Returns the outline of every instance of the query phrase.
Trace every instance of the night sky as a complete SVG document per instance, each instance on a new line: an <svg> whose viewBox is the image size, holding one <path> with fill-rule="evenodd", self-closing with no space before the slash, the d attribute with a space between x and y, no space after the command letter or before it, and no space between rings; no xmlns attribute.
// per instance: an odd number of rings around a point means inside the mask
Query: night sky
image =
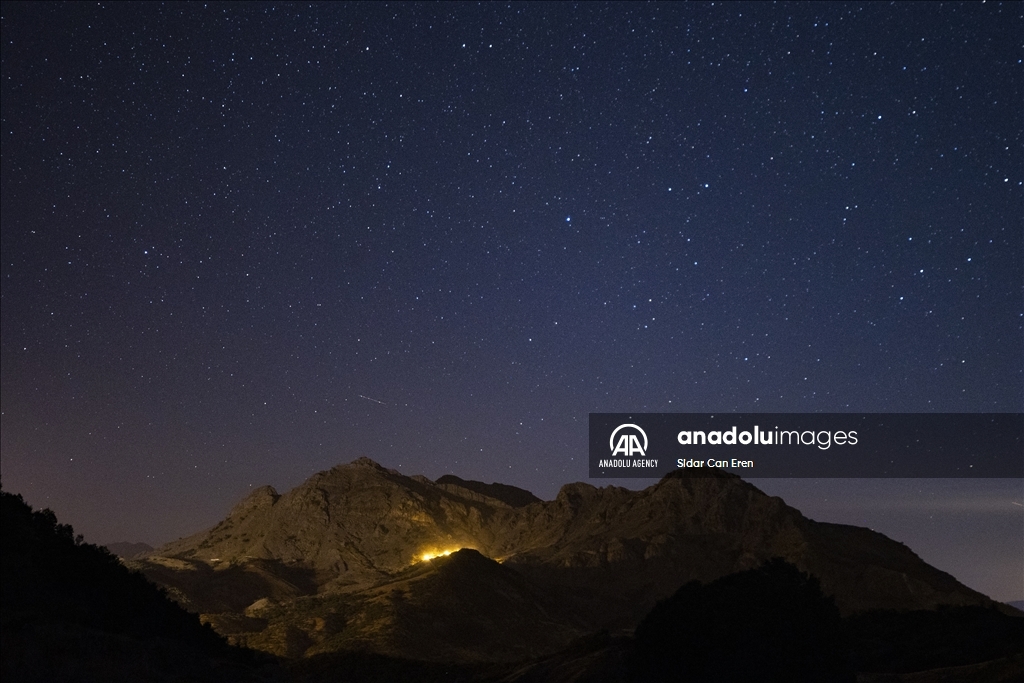
<svg viewBox="0 0 1024 683"><path fill-rule="evenodd" d="M589 412L1015 412L1024 409L1022 4L353 4L5 4L2 8L2 485L71 523L90 540L163 542L213 525L254 485L290 489L314 473L365 455L405 473L505 482L552 499L562 484L585 479ZM1024 598L1024 497L1020 480L763 480L755 483L818 519L868 525L906 543L926 560L1000 600Z"/></svg>

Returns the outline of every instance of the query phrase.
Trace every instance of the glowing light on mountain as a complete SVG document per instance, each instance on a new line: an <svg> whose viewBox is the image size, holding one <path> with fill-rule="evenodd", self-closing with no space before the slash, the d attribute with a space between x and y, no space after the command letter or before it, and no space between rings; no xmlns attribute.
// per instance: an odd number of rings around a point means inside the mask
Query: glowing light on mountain
<svg viewBox="0 0 1024 683"><path fill-rule="evenodd" d="M462 548L451 548L453 549L437 550L432 550L424 552L417 558L417 561L424 562L429 561L435 558L447 556L461 549Z"/></svg>

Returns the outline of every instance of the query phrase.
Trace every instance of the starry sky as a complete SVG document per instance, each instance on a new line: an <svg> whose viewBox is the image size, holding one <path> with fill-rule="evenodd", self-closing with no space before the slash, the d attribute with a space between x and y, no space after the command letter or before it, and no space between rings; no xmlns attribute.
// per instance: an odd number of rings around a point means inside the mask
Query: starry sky
<svg viewBox="0 0 1024 683"><path fill-rule="evenodd" d="M401 472L514 483L550 500L562 484L587 478L587 420L589 412L1018 412L1024 409L1022 265L1022 6L1018 3L952 4L584 3L332 4L5 4L2 8L2 308L2 485L71 523L90 540L161 543L212 525L251 487L269 483L284 492L317 471L366 455ZM1020 480L763 480L756 483L817 519L864 524L906 543L928 561L998 599L1024 599L1024 497Z"/></svg>

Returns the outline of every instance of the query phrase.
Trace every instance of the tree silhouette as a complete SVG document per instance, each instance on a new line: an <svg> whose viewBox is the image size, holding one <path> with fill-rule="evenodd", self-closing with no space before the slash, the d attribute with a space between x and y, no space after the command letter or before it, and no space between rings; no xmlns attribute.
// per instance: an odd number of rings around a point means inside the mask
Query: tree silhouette
<svg viewBox="0 0 1024 683"><path fill-rule="evenodd" d="M6 681L80 681L103 680L163 680L167 674L176 680L237 680L251 658L232 648L198 618L167 598L166 594L140 574L129 570L107 549L84 543L68 524L60 524L52 510L33 511L21 496L0 491L0 625L3 642L0 670ZM232 675L215 674L209 664L212 658L231 663Z"/></svg>

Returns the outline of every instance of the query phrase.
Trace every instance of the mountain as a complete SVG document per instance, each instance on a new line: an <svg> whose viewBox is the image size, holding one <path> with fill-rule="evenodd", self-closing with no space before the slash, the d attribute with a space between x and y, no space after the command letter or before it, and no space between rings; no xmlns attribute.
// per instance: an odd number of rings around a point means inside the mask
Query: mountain
<svg viewBox="0 0 1024 683"><path fill-rule="evenodd" d="M992 601L925 563L905 546L869 529L813 521L733 475L717 471L699 478L676 472L642 491L577 483L564 486L553 501L542 501L516 487L463 480L449 475L433 481L421 476L409 477L364 458L317 474L284 495L267 486L254 490L212 529L170 543L131 562L232 642L291 657L356 650L434 661L511 661L558 650L603 628L613 634L632 630L658 601L690 581L709 582L780 557L819 580L822 591L847 615L876 609L927 610L943 605L994 606Z"/></svg>

